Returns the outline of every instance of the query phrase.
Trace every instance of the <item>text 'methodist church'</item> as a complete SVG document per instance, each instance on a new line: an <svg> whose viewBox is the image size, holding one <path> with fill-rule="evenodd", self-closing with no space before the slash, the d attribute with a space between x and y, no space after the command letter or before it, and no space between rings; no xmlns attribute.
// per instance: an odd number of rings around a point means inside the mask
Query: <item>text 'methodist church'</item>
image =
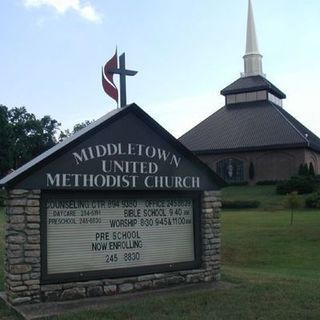
<svg viewBox="0 0 320 320"><path fill-rule="evenodd" d="M297 174L300 165L312 163L316 173L320 174L320 139L292 116L283 107L283 99L287 98L283 92L266 79L262 69L262 56L259 52L251 1L249 0L246 51L244 58L244 72L240 78L222 90L221 94L225 97L225 106L214 113L182 136L179 140L229 183L268 181L277 181L286 179Z"/></svg>

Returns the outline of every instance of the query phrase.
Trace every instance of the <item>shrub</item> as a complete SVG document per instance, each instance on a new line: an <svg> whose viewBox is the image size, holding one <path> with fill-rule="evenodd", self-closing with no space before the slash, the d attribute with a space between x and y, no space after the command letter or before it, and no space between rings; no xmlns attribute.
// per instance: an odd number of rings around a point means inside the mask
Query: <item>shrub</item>
<svg viewBox="0 0 320 320"><path fill-rule="evenodd" d="M300 176L304 176L308 175L309 171L307 166L304 164L300 164L298 174Z"/></svg>
<svg viewBox="0 0 320 320"><path fill-rule="evenodd" d="M305 176L299 176L295 177L292 177L288 180L280 183L277 185L277 193L280 194L284 195L295 191L299 194L305 194L314 192L316 188L316 182L314 178Z"/></svg>
<svg viewBox="0 0 320 320"><path fill-rule="evenodd" d="M312 162L310 162L309 167L309 175L311 176L315 176L315 174L314 167Z"/></svg>
<svg viewBox="0 0 320 320"><path fill-rule="evenodd" d="M247 200L223 200L222 203L222 208L227 209L252 209L257 208L260 206L260 202L259 201Z"/></svg>
<svg viewBox="0 0 320 320"><path fill-rule="evenodd" d="M250 180L253 180L255 175L255 173L254 166L252 162L250 162L249 171L249 176Z"/></svg>
<svg viewBox="0 0 320 320"><path fill-rule="evenodd" d="M308 176L309 174L309 169L308 164L300 164L298 174L300 176Z"/></svg>
<svg viewBox="0 0 320 320"><path fill-rule="evenodd" d="M312 194L305 199L305 206L308 208L320 208L320 193L318 192Z"/></svg>
<svg viewBox="0 0 320 320"><path fill-rule="evenodd" d="M293 222L294 214L294 209L298 209L298 208L302 207L303 202L301 198L299 197L297 192L295 191L288 194L287 194L285 203L286 207L290 209L291 211L291 216L290 223L292 226Z"/></svg>
<svg viewBox="0 0 320 320"><path fill-rule="evenodd" d="M5 203L4 205L5 200L4 193L3 195L0 191L0 208L3 207L4 207Z"/></svg>
<svg viewBox="0 0 320 320"><path fill-rule="evenodd" d="M279 181L273 180L262 180L264 181L259 181L255 184L258 185L262 185L260 186L267 185L275 185L279 183Z"/></svg>
<svg viewBox="0 0 320 320"><path fill-rule="evenodd" d="M5 202L6 194L4 190L1 190L1 187L0 190L0 207L4 207L5 206Z"/></svg>
<svg viewBox="0 0 320 320"><path fill-rule="evenodd" d="M234 183L236 182L232 183L228 183L228 186L247 186L248 185L248 181L243 181L245 182L240 182Z"/></svg>

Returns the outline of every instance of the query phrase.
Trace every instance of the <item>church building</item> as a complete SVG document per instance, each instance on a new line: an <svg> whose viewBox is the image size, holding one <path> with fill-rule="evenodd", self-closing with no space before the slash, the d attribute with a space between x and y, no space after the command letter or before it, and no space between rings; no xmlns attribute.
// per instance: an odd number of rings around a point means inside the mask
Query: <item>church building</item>
<svg viewBox="0 0 320 320"><path fill-rule="evenodd" d="M247 182L251 184L261 181L280 181L297 174L301 164L312 164L316 174L320 174L320 139L286 111L283 107L283 101L287 96L268 80L262 70L262 56L259 52L251 1L249 0L246 47L246 52L244 58L244 72L241 77L222 90L221 94L225 97L225 106L211 115L182 136L180 140L185 146L191 150L204 162L229 183L238 183Z"/></svg>

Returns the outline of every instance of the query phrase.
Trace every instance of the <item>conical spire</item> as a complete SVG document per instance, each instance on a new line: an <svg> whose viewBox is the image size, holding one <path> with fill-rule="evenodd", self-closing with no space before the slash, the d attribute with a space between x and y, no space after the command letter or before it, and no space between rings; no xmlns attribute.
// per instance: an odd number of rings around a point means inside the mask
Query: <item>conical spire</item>
<svg viewBox="0 0 320 320"><path fill-rule="evenodd" d="M257 39L255 25L252 6L251 0L249 0L248 9L247 28L246 50L246 54L258 53L259 54L258 44Z"/></svg>
<svg viewBox="0 0 320 320"><path fill-rule="evenodd" d="M257 38L256 33L254 18L251 0L249 0L248 7L247 31L246 44L246 52L244 58L244 72L243 77L246 77L255 75L259 75L264 76L262 69L262 56L259 51Z"/></svg>

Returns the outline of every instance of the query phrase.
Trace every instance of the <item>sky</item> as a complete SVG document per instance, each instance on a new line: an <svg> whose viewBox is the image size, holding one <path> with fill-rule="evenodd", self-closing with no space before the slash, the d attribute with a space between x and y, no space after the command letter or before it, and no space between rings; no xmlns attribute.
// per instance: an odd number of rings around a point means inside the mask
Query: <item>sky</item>
<svg viewBox="0 0 320 320"><path fill-rule="evenodd" d="M247 10L247 0L134 0L0 0L0 103L10 108L24 106L38 117L49 115L60 122L63 129L72 129L74 124L87 120L97 119L117 107L114 101L104 93L101 83L101 68L113 55L117 46L119 55L125 51L127 68L139 71L136 76L127 78L127 101L136 103L175 137L180 136L224 105L224 98L219 94L222 89L240 77L243 67L243 57L245 48ZM320 51L320 0L291 1L285 0L252 0L260 52L263 56L263 68L268 80L288 95L283 107L313 132L320 137L320 101L319 97Z"/></svg>

